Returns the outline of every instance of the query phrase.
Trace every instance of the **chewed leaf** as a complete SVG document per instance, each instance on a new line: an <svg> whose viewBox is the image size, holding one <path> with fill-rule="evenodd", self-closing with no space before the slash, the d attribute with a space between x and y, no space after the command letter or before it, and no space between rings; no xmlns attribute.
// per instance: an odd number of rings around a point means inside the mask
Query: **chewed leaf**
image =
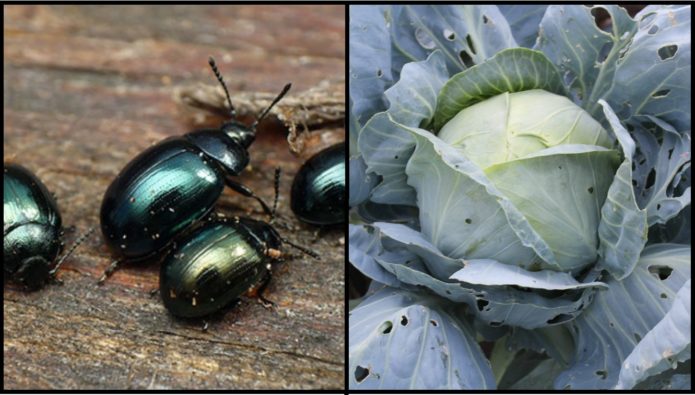
<svg viewBox="0 0 695 395"><path fill-rule="evenodd" d="M606 285L600 282L593 282L581 283L567 273L544 270L533 272L514 266L506 265L494 260L487 259L465 260L463 267L449 278L472 284L493 286L514 285L533 289L556 290L561 290L578 289L592 287L605 287Z"/></svg>
<svg viewBox="0 0 695 395"><path fill-rule="evenodd" d="M436 93L445 81L445 71L441 52L435 51L424 61L411 63L404 67L400 80L387 92L390 102L389 110L375 115L365 124L360 133L358 145L367 166L367 171L383 177L383 181L372 192L371 200L377 203L415 206L414 191L406 184L405 165L414 147L414 142L407 132L403 130L403 126L428 123L432 116L436 101ZM404 121L406 125L396 120Z"/></svg>
<svg viewBox="0 0 695 395"><path fill-rule="evenodd" d="M496 328L506 325L518 326L529 329L561 324L575 318L591 303L594 292L593 287L576 290L568 290L562 298L548 297L532 292L528 292L508 287L492 287L454 282L447 277L461 267L460 260L451 259L441 254L419 233L403 225L391 224L376 224L369 227L380 233L383 250L378 255L374 249L372 259L404 284L427 288L442 297L458 303L466 303L478 318ZM438 265L442 266L435 273L449 273L440 280L427 270ZM586 283L595 281L597 272L587 275ZM413 256L405 256L410 252ZM384 226L384 231L378 226Z"/></svg>
<svg viewBox="0 0 695 395"><path fill-rule="evenodd" d="M621 52L629 43L630 39L636 30L636 24L629 16L625 9L617 5L604 5L593 7L573 5L550 5L541 22L540 34L535 49L541 50L560 69L565 83L569 89L571 98L585 109L595 118L602 122L603 115L596 103L611 88L618 60ZM611 16L612 30L608 32L601 29L597 24L592 12L593 8L602 8ZM633 82L631 90L635 90L637 85Z"/></svg>
<svg viewBox="0 0 695 395"><path fill-rule="evenodd" d="M602 217L598 229L600 243L599 248L599 267L604 268L618 279L623 279L631 273L637 262L647 240L647 212L638 207L632 183L632 174L631 165L636 145L606 101L600 100L607 118L623 149L625 159L616 172L615 177L609 189L607 198L601 210Z"/></svg>
<svg viewBox="0 0 695 395"><path fill-rule="evenodd" d="M646 247L638 264L629 276L622 281L614 280L606 281L608 289L598 291L594 302L576 319L567 325L575 338L576 350L572 365L555 380L555 389L605 389L612 388L616 385L625 360L635 348L662 320L673 304L676 294L691 277L691 247L669 244L658 244ZM675 334L669 334L670 340L675 340Z"/></svg>
<svg viewBox="0 0 695 395"><path fill-rule="evenodd" d="M689 278L678 292L670 309L661 321L650 331L646 335L632 351L623 364L616 389L630 389L638 382L648 377L673 368L677 361L682 362L691 358L691 282Z"/></svg>
<svg viewBox="0 0 695 395"><path fill-rule="evenodd" d="M686 4L678 5L658 5L648 6L635 16L639 26L628 49L619 52L614 79L603 79L610 84L610 89L602 96L614 109L620 119L626 121L646 115L657 117L673 126L678 131L691 130L691 6ZM591 114L597 116L600 111Z"/></svg>
<svg viewBox="0 0 695 395"><path fill-rule="evenodd" d="M349 389L494 389L495 382L488 362L478 346L471 330L460 321L449 314L436 298L422 294L387 288L369 297L350 313L349 324Z"/></svg>
<svg viewBox="0 0 695 395"><path fill-rule="evenodd" d="M349 206L353 207L360 204L369 198L370 193L378 181L376 175L367 172L365 163L361 156L356 156L349 159L349 183L350 187L349 196Z"/></svg>
<svg viewBox="0 0 695 395"><path fill-rule="evenodd" d="M373 114L386 109L386 103L383 92L394 83L391 71L391 41L388 31L383 7L356 5L350 7L350 21L349 25L350 43L350 53L349 93L352 104L351 111L357 123L362 124L366 123Z"/></svg>
<svg viewBox="0 0 695 395"><path fill-rule="evenodd" d="M372 232L370 233L367 228L361 226L349 224L349 260L352 265L369 278L384 284L395 287L399 286L400 282L396 279L394 275L385 270L378 264L374 260L374 256L380 254L383 250L380 243L378 233Z"/></svg>
<svg viewBox="0 0 695 395"><path fill-rule="evenodd" d="M503 4L497 6L502 14L504 15L510 25L513 35L520 47L532 48L537 39L539 30L539 25L548 6L544 4Z"/></svg>
<svg viewBox="0 0 695 395"><path fill-rule="evenodd" d="M401 56L394 59L394 66L399 69L403 63L426 58L431 51L439 50L445 54L448 71L452 74L483 61L503 49L517 46L505 18L494 5L393 5L392 10L392 25L391 32L394 45Z"/></svg>
<svg viewBox="0 0 695 395"><path fill-rule="evenodd" d="M555 67L542 52L532 50L524 48L514 48L502 51L483 63L455 75L444 85L439 94L435 116L435 130L438 130L463 109L481 101L505 92L516 92L534 89L540 89L562 95L566 94L560 75Z"/></svg>
<svg viewBox="0 0 695 395"><path fill-rule="evenodd" d="M633 161L635 168L633 174L633 183L638 204L642 208L647 210L648 224L651 226L657 223L664 224L674 217L691 202L690 179L691 153L691 141L690 130L680 133L667 123L657 118L649 116L645 122L631 124L635 129L631 131L639 148Z"/></svg>

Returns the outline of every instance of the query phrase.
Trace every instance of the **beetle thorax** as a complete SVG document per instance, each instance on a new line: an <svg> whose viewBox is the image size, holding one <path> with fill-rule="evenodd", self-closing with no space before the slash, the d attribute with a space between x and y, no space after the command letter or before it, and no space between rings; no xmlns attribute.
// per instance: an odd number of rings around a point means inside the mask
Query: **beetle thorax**
<svg viewBox="0 0 695 395"><path fill-rule="evenodd" d="M255 130L243 124L236 121L230 121L224 123L221 127L222 131L228 136L239 143L248 148L252 144L255 139Z"/></svg>

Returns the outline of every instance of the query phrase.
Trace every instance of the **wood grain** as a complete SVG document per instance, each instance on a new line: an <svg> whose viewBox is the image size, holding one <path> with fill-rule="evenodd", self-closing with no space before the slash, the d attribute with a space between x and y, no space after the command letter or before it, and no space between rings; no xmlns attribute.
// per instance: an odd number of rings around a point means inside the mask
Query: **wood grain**
<svg viewBox="0 0 695 395"><path fill-rule="evenodd" d="M325 81L345 80L345 11L343 6L39 6L13 5L4 7L4 157L33 170L56 196L66 227L65 241L68 246L90 225L98 228L101 199L110 182L130 159L154 142L189 131L195 123L175 104L174 91L194 83L216 84L206 62L209 55L214 55L232 92L276 92L290 79L296 92L305 91ZM150 297L149 291L158 286L159 266L126 266L100 288L95 281L112 258L98 231L76 250L59 274L65 285L51 285L30 294L14 284L4 282L4 389L344 389L345 328L344 307L344 229L328 229L316 238L314 228L297 222L289 209L290 182L301 164L287 149L287 131L277 119L264 122L251 149L251 165L239 179L270 201L274 166L283 168L279 212L291 229L281 229L288 237L321 252L321 261L301 257L277 266L266 296L278 304L277 310L268 310L248 297L214 317L207 332L201 331L201 321L182 321L169 316L158 297ZM263 217L256 203L226 190L217 209L223 213ZM213 127L222 119L211 119Z"/></svg>

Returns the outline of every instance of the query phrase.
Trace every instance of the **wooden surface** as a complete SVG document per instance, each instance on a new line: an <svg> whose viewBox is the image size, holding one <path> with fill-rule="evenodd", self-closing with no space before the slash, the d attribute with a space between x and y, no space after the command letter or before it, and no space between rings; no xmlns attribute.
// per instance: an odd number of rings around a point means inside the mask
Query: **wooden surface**
<svg viewBox="0 0 695 395"><path fill-rule="evenodd" d="M110 182L130 159L153 143L193 128L190 115L184 115L174 100L174 90L197 83L216 84L206 62L209 55L215 56L232 92L277 92L288 81L293 81L293 92L302 92L324 81L345 80L345 12L343 6L4 6L4 159L20 163L35 172L56 196L66 228L65 242L69 246L87 227L98 226L101 198ZM202 321L179 321L168 314L158 297L150 298L149 291L158 286L158 264L144 267L126 266L100 288L94 283L112 258L98 230L76 251L59 272L64 285L51 285L30 294L14 284L4 283L4 389L340 389L344 387L344 259L345 237L342 228L324 231L315 242L314 228L298 223L289 210L289 187L301 161L288 152L285 129L277 119L262 124L257 141L251 147L251 166L239 179L268 200L272 199L272 168L282 166L280 213L294 230L280 229L287 237L321 252L323 260L300 258L277 266L266 296L278 304L277 311L267 310L253 299L246 298L213 319L207 332L201 331ZM257 204L226 189L217 210L230 214L261 216Z"/></svg>

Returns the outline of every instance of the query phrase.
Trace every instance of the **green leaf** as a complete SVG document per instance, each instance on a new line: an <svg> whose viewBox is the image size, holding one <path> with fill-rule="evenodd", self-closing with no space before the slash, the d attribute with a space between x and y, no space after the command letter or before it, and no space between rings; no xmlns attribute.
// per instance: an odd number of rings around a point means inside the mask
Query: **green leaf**
<svg viewBox="0 0 695 395"><path fill-rule="evenodd" d="M556 389L609 389L616 385L625 360L640 342L662 321L673 305L677 293L691 277L691 246L667 244L657 244L646 247L636 267L628 277L621 281L613 279L606 281L608 288L595 293L595 300L578 318L566 325L575 338L576 350L572 364L569 369L559 375L555 383ZM675 334L669 336L671 341L675 341Z"/></svg>
<svg viewBox="0 0 695 395"><path fill-rule="evenodd" d="M632 183L632 160L635 149L635 144L629 134L624 128L608 104L601 100L606 117L609 121L622 147L625 159L616 172L615 177L608 191L607 199L601 210L601 219L598 229L600 243L599 248L600 257L598 266L607 270L618 279L622 279L629 275L637 263L641 252L646 243L648 230L647 221L647 211L638 207Z"/></svg>
<svg viewBox="0 0 695 395"><path fill-rule="evenodd" d="M351 311L349 319L349 389L494 389L495 383L489 363L475 341L474 333L466 323L453 317L439 299L425 294L386 288L366 298L360 306Z"/></svg>
<svg viewBox="0 0 695 395"><path fill-rule="evenodd" d="M562 95L567 95L559 72L546 56L541 52L523 48L514 48L501 51L488 60L451 77L442 88L438 96L434 127L438 130L459 112L463 109L493 96L506 92L515 92L534 89L541 89Z"/></svg>
<svg viewBox="0 0 695 395"><path fill-rule="evenodd" d="M640 342L625 360L622 367L616 389L630 389L637 383L650 376L675 368L676 362L683 362L691 358L691 282L689 278L678 292L670 309L664 317Z"/></svg>

